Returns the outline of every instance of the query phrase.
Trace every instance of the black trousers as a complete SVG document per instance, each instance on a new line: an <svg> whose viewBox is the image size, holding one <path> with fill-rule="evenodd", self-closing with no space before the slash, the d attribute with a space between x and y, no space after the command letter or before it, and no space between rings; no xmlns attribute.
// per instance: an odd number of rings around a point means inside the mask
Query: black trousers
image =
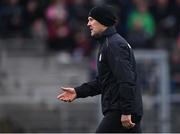
<svg viewBox="0 0 180 134"><path fill-rule="evenodd" d="M141 133L141 129L140 125L141 117L136 117L132 116L132 122L134 122L136 124L135 127L134 127L130 129L123 127L121 121L121 114L119 112L115 111L111 112L110 112L106 114L98 127L96 131L96 133Z"/></svg>

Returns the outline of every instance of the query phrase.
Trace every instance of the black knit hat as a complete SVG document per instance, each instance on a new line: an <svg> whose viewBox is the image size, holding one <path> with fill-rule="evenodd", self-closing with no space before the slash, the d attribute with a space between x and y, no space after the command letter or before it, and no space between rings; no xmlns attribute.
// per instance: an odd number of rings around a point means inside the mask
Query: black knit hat
<svg viewBox="0 0 180 134"><path fill-rule="evenodd" d="M106 26L111 26L113 25L117 22L118 18L117 20L117 15L115 10L112 6L108 5L105 5L101 6L97 6L91 9L89 13L90 14L88 15L96 20L100 23Z"/></svg>

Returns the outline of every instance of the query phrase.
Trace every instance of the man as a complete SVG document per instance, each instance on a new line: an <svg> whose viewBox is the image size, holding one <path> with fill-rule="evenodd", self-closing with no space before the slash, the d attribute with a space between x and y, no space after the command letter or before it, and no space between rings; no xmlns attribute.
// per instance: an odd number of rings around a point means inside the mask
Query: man
<svg viewBox="0 0 180 134"><path fill-rule="evenodd" d="M89 13L88 22L87 26L91 29L91 36L97 40L99 44L99 51L97 61L98 75L96 79L90 82L85 83L78 87L73 88L69 87L62 87L64 92L56 97L61 100L66 102L70 102L78 98L84 98L89 96L93 96L101 94L102 110L104 117L102 121L96 131L97 133L120 132L141 132L140 125L142 114L142 101L141 92L137 80L136 65L135 60L132 49L125 39L122 38L116 31L114 26L117 21L117 17L114 10L112 6L98 6L91 9Z"/></svg>

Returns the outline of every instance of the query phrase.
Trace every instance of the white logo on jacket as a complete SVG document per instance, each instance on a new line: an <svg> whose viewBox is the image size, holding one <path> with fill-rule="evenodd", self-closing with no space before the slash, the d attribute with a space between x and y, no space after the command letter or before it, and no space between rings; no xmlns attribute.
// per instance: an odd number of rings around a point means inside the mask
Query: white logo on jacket
<svg viewBox="0 0 180 134"><path fill-rule="evenodd" d="M103 60L102 59L102 54L100 54L99 57L99 61Z"/></svg>
<svg viewBox="0 0 180 134"><path fill-rule="evenodd" d="M128 44L130 43L127 44L130 49L131 49L131 46Z"/></svg>

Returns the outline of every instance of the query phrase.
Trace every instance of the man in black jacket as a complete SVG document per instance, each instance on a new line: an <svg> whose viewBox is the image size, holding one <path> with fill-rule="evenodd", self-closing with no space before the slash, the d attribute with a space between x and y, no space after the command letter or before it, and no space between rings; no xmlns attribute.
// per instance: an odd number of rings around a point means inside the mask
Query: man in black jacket
<svg viewBox="0 0 180 134"><path fill-rule="evenodd" d="M78 87L73 88L69 87L62 87L63 91L64 92L56 97L61 100L66 102L70 102L78 98L84 98L89 96L93 96L101 94L102 110L104 117L96 131L97 133L99 132L103 133L110 132L141 132L140 123L142 116L143 112L142 107L142 99L141 92L138 81L137 77L136 66L134 55L132 49L126 40L119 35L116 31L114 26L117 21L117 16L112 6L105 6L99 6L92 8L90 12L89 11L88 23L87 25L91 31L91 36L97 40L99 44L99 51L97 61L98 75L96 79L90 82L85 83Z"/></svg>

